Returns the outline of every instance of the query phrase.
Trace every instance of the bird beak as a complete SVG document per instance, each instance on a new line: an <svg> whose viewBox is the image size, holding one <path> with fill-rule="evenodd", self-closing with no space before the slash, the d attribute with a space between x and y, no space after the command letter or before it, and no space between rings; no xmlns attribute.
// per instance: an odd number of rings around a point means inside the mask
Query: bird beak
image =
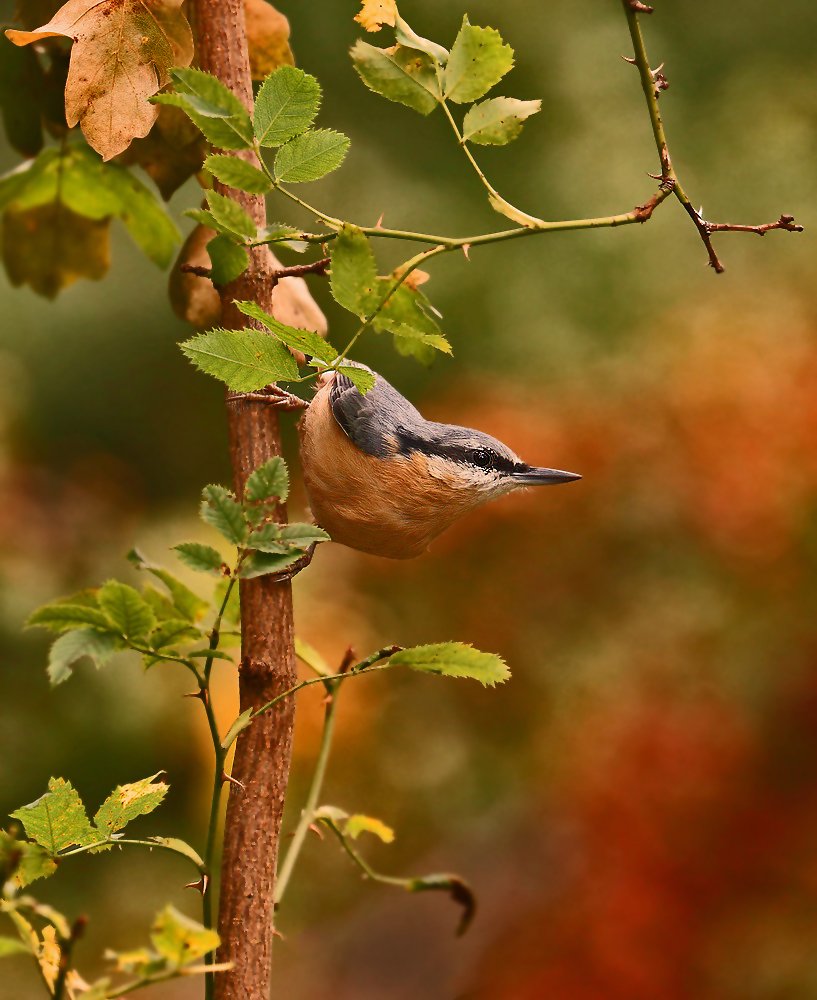
<svg viewBox="0 0 817 1000"><path fill-rule="evenodd" d="M512 479L517 486L552 485L579 480L583 476L569 472L546 468L528 467L520 471L512 473Z"/></svg>

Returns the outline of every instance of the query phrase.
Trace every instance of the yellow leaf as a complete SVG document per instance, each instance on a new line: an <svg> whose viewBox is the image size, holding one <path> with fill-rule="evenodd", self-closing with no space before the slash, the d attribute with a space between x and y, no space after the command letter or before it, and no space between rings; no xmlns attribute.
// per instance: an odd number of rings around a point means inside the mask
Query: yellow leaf
<svg viewBox="0 0 817 1000"><path fill-rule="evenodd" d="M378 31L384 24L394 26L398 12L395 0L363 0L361 10L354 19L370 32Z"/></svg>
<svg viewBox="0 0 817 1000"><path fill-rule="evenodd" d="M48 925L42 930L42 944L39 951L38 960L43 976L52 991L58 975L61 952L58 942L55 927Z"/></svg>
<svg viewBox="0 0 817 1000"><path fill-rule="evenodd" d="M88 143L107 160L123 151L135 137L146 137L156 119L159 109L146 100L168 83L170 66L188 66L193 57L193 41L190 27L180 9L182 0L68 0L49 22L32 31L8 30L6 35L18 46L62 36L74 39L65 94L66 119L70 128L80 123Z"/></svg>
<svg viewBox="0 0 817 1000"><path fill-rule="evenodd" d="M294 65L294 59L289 44L290 27L287 18L265 0L244 0L245 15L251 74L252 80L262 80L275 70L284 65Z"/></svg>
<svg viewBox="0 0 817 1000"><path fill-rule="evenodd" d="M18 211L7 209L3 217L2 240L3 259L10 281L14 287L28 283L35 292L48 298L54 298L60 290L82 277L99 281L107 272L110 264L109 249L110 218L95 220L76 214L57 200L34 208Z"/></svg>

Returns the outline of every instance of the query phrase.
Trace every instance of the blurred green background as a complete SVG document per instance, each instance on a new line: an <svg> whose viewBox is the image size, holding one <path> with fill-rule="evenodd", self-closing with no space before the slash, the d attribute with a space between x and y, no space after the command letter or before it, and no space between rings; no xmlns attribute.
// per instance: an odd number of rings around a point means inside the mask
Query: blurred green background
<svg viewBox="0 0 817 1000"><path fill-rule="evenodd" d="M501 689L397 673L347 686L324 800L380 817L398 831L394 845L364 844L371 862L392 873L457 870L474 885L481 907L471 932L458 941L453 903L361 882L333 843L310 842L278 924L276 994L292 1000L442 1000L484 996L496 1000L807 1000L817 993L817 323L814 166L817 141L817 6L808 2L658 0L654 16L642 18L648 52L670 78L660 103L674 164L692 199L713 220L755 224L793 213L805 234L721 235L716 244L728 271L716 277L689 219L672 199L644 227L539 236L436 260L427 288L456 354L425 371L371 333L357 353L433 417L493 432L531 462L583 473L574 487L512 496L464 519L417 562L393 563L327 545L295 583L297 629L334 663L350 643L362 654L381 645L459 639L505 655L514 677ZM93 809L114 786L165 769L172 793L140 830L203 843L211 765L206 736L182 676L122 659L98 673L87 665L56 692L45 681L46 638L20 628L29 611L53 596L129 573L122 555L133 543L170 564L167 546L181 539L213 541L194 516L201 486L229 480L221 387L189 366L175 345L190 334L167 305L166 279L114 224L112 271L101 283L78 282L51 303L0 279L0 508L2 665L0 803L3 815L43 793L50 775L67 777ZM497 27L516 50L516 66L495 93L544 102L513 146L475 151L494 185L513 203L548 220L626 212L653 192L656 156L636 72L619 58L631 49L620 5L405 1L400 10L418 32L450 46L466 10L472 23ZM326 93L318 122L352 137L344 168L303 192L325 210L360 223L460 235L504 228L437 112L426 118L368 92L353 72L347 50L359 34L353 0L281 0L299 65L318 76ZM188 873L170 858L118 852L68 863L35 894L92 922L76 956L86 978L101 972L103 949L141 946L153 914L168 900L195 916L197 899L180 888ZM287 828L293 827L316 752L321 707L313 690L300 703ZM4 960L0 999L15 1000L43 995L24 958ZM338 344L353 328L317 279L309 279ZM222 724L233 718L235 676L225 664L218 679ZM377 245L382 274L409 254L396 245ZM200 198L191 182L169 204L174 218ZM197 997L200 982L152 992L157 999ZM270 219L309 224L283 204L270 204ZM0 144L0 170L17 165L17 154ZM297 466L296 436L288 421L288 459Z"/></svg>

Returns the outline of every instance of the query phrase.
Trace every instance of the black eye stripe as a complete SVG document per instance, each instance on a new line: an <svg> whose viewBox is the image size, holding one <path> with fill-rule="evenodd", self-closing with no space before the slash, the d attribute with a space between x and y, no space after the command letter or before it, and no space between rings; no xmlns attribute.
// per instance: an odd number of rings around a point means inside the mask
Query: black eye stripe
<svg viewBox="0 0 817 1000"><path fill-rule="evenodd" d="M395 435L395 454L408 457L416 451L429 456L437 456L470 468L475 468L485 471L489 470L507 474L523 470L526 466L486 448L475 448L462 445L451 445L438 443L432 440L422 439L405 430L398 430Z"/></svg>

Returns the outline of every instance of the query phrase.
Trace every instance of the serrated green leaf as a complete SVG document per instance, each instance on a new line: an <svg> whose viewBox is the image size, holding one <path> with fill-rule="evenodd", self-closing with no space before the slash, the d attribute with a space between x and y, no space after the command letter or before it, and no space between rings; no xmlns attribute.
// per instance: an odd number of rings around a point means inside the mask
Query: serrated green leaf
<svg viewBox="0 0 817 1000"><path fill-rule="evenodd" d="M302 253L309 249L310 244L307 241L299 239L290 239L289 236L296 236L300 235L301 231L289 226L277 225L272 225L259 232L259 239L263 238L267 243L280 244L289 248L298 253Z"/></svg>
<svg viewBox="0 0 817 1000"><path fill-rule="evenodd" d="M168 597L161 593L149 584L143 584L142 596L151 607L157 619L161 623L177 619L178 617L178 612L173 603Z"/></svg>
<svg viewBox="0 0 817 1000"><path fill-rule="evenodd" d="M234 126L232 118L214 114L213 110L223 110L213 106L209 108L210 114L200 113L196 107L208 107L199 100L191 100L191 96L177 93L166 93L156 95L149 99L151 103L169 105L180 109L190 118L210 143L217 148L228 150L240 150L252 148L252 141L239 133Z"/></svg>
<svg viewBox="0 0 817 1000"><path fill-rule="evenodd" d="M391 49L380 49L360 39L351 50L354 66L366 87L392 101L403 104L426 116L437 107L441 97L434 58L425 52L399 45Z"/></svg>
<svg viewBox="0 0 817 1000"><path fill-rule="evenodd" d="M272 186L270 181L262 171L256 167L237 157L225 155L209 155L204 162L204 168L224 184L237 189L256 194L266 194Z"/></svg>
<svg viewBox="0 0 817 1000"><path fill-rule="evenodd" d="M192 542L190 543L181 543L172 547L183 564L194 571L208 573L218 576L223 576L224 562L219 552L211 546Z"/></svg>
<svg viewBox="0 0 817 1000"><path fill-rule="evenodd" d="M287 554L270 554L262 552L252 552L244 562L239 573L240 577L244 579L253 579L264 575L280 573L292 566L300 558L301 554L298 550Z"/></svg>
<svg viewBox="0 0 817 1000"><path fill-rule="evenodd" d="M340 365L337 370L341 374L347 376L353 383L359 392L364 395L372 389L376 382L376 376L369 370L361 366L344 365Z"/></svg>
<svg viewBox="0 0 817 1000"><path fill-rule="evenodd" d="M176 68L171 71L177 93L196 96L210 105L209 115L198 113L195 108L190 116L213 144L220 148L227 149L248 148L252 146L253 138L252 124L249 113L239 98L215 77L198 69ZM202 121L208 126L209 132L202 127Z"/></svg>
<svg viewBox="0 0 817 1000"><path fill-rule="evenodd" d="M231 198L210 189L206 195L210 211L215 220L224 229L234 234L238 237L253 239L257 236L257 228L253 220L244 208Z"/></svg>
<svg viewBox="0 0 817 1000"><path fill-rule="evenodd" d="M31 955L31 949L21 941L17 939L5 937L0 937L0 958L8 957L17 954L24 954Z"/></svg>
<svg viewBox="0 0 817 1000"><path fill-rule="evenodd" d="M160 650L172 645L181 644L200 640L202 636L201 630L191 625L189 621L181 619L171 619L162 622L160 626L149 636L149 644L152 649Z"/></svg>
<svg viewBox="0 0 817 1000"><path fill-rule="evenodd" d="M315 119L320 104L321 90L316 78L290 66L282 66L266 78L256 97L254 116L255 135L262 146L272 147L281 145L306 131Z"/></svg>
<svg viewBox="0 0 817 1000"><path fill-rule="evenodd" d="M202 490L203 496L200 512L202 519L221 533L228 541L237 546L243 545L248 533L248 529L243 508L230 491L218 485L209 485Z"/></svg>
<svg viewBox="0 0 817 1000"><path fill-rule="evenodd" d="M239 590L238 586L234 585L230 590L229 597L223 615L223 621L233 625L238 625L240 618L240 603ZM228 579L223 579L215 587L214 592L213 603L218 610L222 607L229 585Z"/></svg>
<svg viewBox="0 0 817 1000"><path fill-rule="evenodd" d="M47 671L52 686L56 686L69 678L74 664L85 655L91 658L97 668L103 667L122 646L118 636L110 632L101 632L94 628L77 628L65 633L53 643L50 650Z"/></svg>
<svg viewBox="0 0 817 1000"><path fill-rule="evenodd" d="M11 880L19 887L24 887L39 878L50 876L58 867L45 849L31 841L19 841L0 829L0 886ZM27 927L20 925L20 930L27 934Z"/></svg>
<svg viewBox="0 0 817 1000"><path fill-rule="evenodd" d="M429 314L431 307L426 297L415 286L405 283L397 288L378 315L374 318L373 325L378 332L386 330L394 334L395 349L404 356L413 356L423 364L431 365L435 358L434 350L442 350L450 354L450 346L441 333L438 324ZM389 279L378 279L381 296L385 294L396 275L392 275Z"/></svg>
<svg viewBox="0 0 817 1000"><path fill-rule="evenodd" d="M510 98L499 97L485 101L470 108L465 117L462 131L463 139L479 144L505 145L520 134L524 120L541 110L541 100L526 101Z"/></svg>
<svg viewBox="0 0 817 1000"><path fill-rule="evenodd" d="M457 642L448 642L405 649L392 655L390 662L393 666L404 665L416 670L448 676L469 678L477 680L485 686L491 686L506 681L510 676L510 672L502 658L495 654L485 653L474 649L471 645Z"/></svg>
<svg viewBox="0 0 817 1000"><path fill-rule="evenodd" d="M236 244L229 236L220 234L207 244L207 251L211 261L211 267L210 280L217 286L226 286L240 276L249 267L249 258L247 252L243 247Z"/></svg>
<svg viewBox="0 0 817 1000"><path fill-rule="evenodd" d="M336 357L338 352L317 333L313 331L294 328L281 323L263 310L256 303L249 301L235 301L235 305L243 314L256 320L261 323L279 340L287 346L310 356L316 357L324 361L330 362Z"/></svg>
<svg viewBox="0 0 817 1000"><path fill-rule="evenodd" d="M284 554L291 552L291 546L281 541L281 529L279 525L274 523L266 523L250 534L245 548L273 554Z"/></svg>
<svg viewBox="0 0 817 1000"><path fill-rule="evenodd" d="M165 585L170 593L173 605L179 616L193 623L199 622L209 608L209 604L199 597L184 584L167 571L157 565L150 562L138 549L134 548L127 555L128 560L138 569L148 571ZM154 602L148 601L152 607Z"/></svg>
<svg viewBox="0 0 817 1000"><path fill-rule="evenodd" d="M258 330L229 331L221 329L215 329L193 338L180 345L183 352L199 369L225 382L232 391L247 392L257 390L273 382L292 380L298 377L297 363L285 346L275 338Z"/></svg>
<svg viewBox="0 0 817 1000"><path fill-rule="evenodd" d="M245 489L245 499L250 503L257 503L272 499L286 502L289 492L289 473L285 462L281 457L275 456L255 469L248 478Z"/></svg>
<svg viewBox="0 0 817 1000"><path fill-rule="evenodd" d="M360 814L354 814L347 819L343 828L344 834L354 840L363 832L368 832L377 836L385 843L392 843L394 839L394 831L378 819Z"/></svg>
<svg viewBox="0 0 817 1000"><path fill-rule="evenodd" d="M513 49L508 45L504 44L498 30L470 25L466 16L451 51L444 75L444 90L446 98L457 103L474 102L483 96L514 66Z"/></svg>
<svg viewBox="0 0 817 1000"><path fill-rule="evenodd" d="M168 905L158 914L150 935L153 946L173 967L181 968L211 952L218 947L220 940L216 932L205 928L200 924L177 911L172 905Z"/></svg>
<svg viewBox="0 0 817 1000"><path fill-rule="evenodd" d="M71 846L87 846L101 839L97 831L92 827L80 798L69 782L59 778L50 778L49 791L35 801L9 814L22 823L27 836L53 855Z"/></svg>
<svg viewBox="0 0 817 1000"><path fill-rule="evenodd" d="M394 334L396 339L406 340L414 340L447 354L452 355L451 345L442 334L432 334L417 329L406 323L392 321L387 324L382 324L380 328L388 330Z"/></svg>
<svg viewBox="0 0 817 1000"><path fill-rule="evenodd" d="M243 711L230 727L221 744L222 748L226 750L230 747L237 737L240 732L249 727L252 723L252 717L253 709L250 708Z"/></svg>
<svg viewBox="0 0 817 1000"><path fill-rule="evenodd" d="M330 274L330 286L333 297L342 306L363 320L374 311L380 300L380 286L378 280L375 260L368 238L357 226L346 223L338 231L338 236L332 243L330 250L331 267Z"/></svg>
<svg viewBox="0 0 817 1000"><path fill-rule="evenodd" d="M114 626L129 638L141 638L156 629L157 621L150 606L132 586L113 580L104 584L99 593L99 603L101 608L110 619Z"/></svg>
<svg viewBox="0 0 817 1000"><path fill-rule="evenodd" d="M280 534L281 539L299 548L305 549L314 543L318 543L332 540L329 534L318 526L306 523L292 523L281 527Z"/></svg>
<svg viewBox="0 0 817 1000"><path fill-rule="evenodd" d="M449 57L449 51L442 46L417 34L399 14L395 18L394 28L396 40L400 45L425 52L438 62L441 66L445 65Z"/></svg>
<svg viewBox="0 0 817 1000"><path fill-rule="evenodd" d="M345 136L332 130L320 129L296 137L280 148L275 158L274 171L276 181L283 183L297 183L317 180L341 166L350 145L350 140Z"/></svg>
<svg viewBox="0 0 817 1000"><path fill-rule="evenodd" d="M105 838L122 829L132 820L138 816L148 814L160 805L168 791L168 785L162 781L158 782L154 781L163 771L136 782L117 787L108 797L96 813L94 822Z"/></svg>
<svg viewBox="0 0 817 1000"><path fill-rule="evenodd" d="M111 621L104 612L98 609L82 605L56 603L44 606L34 611L26 621L26 628L38 626L47 628L56 633L89 625L102 629L109 629L113 626Z"/></svg>

